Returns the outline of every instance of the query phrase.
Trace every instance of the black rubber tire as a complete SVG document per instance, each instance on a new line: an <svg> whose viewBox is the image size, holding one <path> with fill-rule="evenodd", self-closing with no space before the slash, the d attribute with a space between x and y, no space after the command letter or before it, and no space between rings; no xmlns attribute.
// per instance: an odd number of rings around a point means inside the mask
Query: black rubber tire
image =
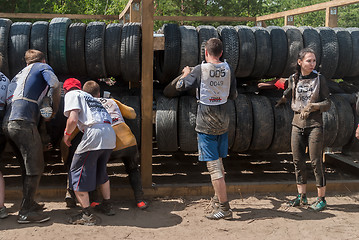
<svg viewBox="0 0 359 240"><path fill-rule="evenodd" d="M24 58L25 52L29 49L30 43L30 36L31 28L32 24L28 22L16 22L11 25L9 36L8 49L9 64L10 74L10 78L12 78L20 71L25 67L26 67L26 63Z"/></svg>
<svg viewBox="0 0 359 240"><path fill-rule="evenodd" d="M178 128L177 119L178 104L179 98L167 98L163 96L158 96L156 103L156 123L155 127L156 131L156 137L158 150L162 152L174 152L178 151L178 136L177 132Z"/></svg>
<svg viewBox="0 0 359 240"><path fill-rule="evenodd" d="M282 75L287 59L287 50L288 52L287 39L286 34L282 27L275 26L269 26L265 29L269 32L270 36L271 46L272 50L271 61L268 71L267 69L266 77L270 78L274 77L278 77Z"/></svg>
<svg viewBox="0 0 359 240"><path fill-rule="evenodd" d="M166 84L173 80L178 74L179 70L179 66L181 58L181 33L178 24L164 24L162 28L159 32L164 34L165 40L165 44L164 51L155 51L155 66L156 76L161 84Z"/></svg>
<svg viewBox="0 0 359 240"><path fill-rule="evenodd" d="M317 63L316 66L317 71L319 67L321 62L322 49L320 36L318 31L314 28L309 26L300 26L298 28L302 34L303 40L303 47L306 48L310 48L314 50L316 57L316 61Z"/></svg>
<svg viewBox="0 0 359 240"><path fill-rule="evenodd" d="M350 104L342 97L338 95L332 95L332 98L331 96L332 101L335 105L338 112L338 132L336 137L334 143L329 146L330 147L341 147L347 144L348 144L351 139L352 134L355 128L354 127L354 116L352 108Z"/></svg>
<svg viewBox="0 0 359 240"><path fill-rule="evenodd" d="M198 33L198 40L199 52L199 56L198 63L200 63L203 61L205 61L205 49L204 51L205 43L211 38L219 38L218 33L215 27L207 25L201 25L196 28L196 29Z"/></svg>
<svg viewBox="0 0 359 240"><path fill-rule="evenodd" d="M236 72L235 73L236 77L239 78L249 77L253 70L255 62L256 52L256 43L254 34L250 27L246 26L236 26L235 28L237 32L239 40L239 60Z"/></svg>
<svg viewBox="0 0 359 240"><path fill-rule="evenodd" d="M270 146L273 138L274 130L274 117L272 108L270 100L266 96L253 95L249 95L252 104L253 122L253 131L251 143L249 149L251 151L263 150L267 150Z"/></svg>
<svg viewBox="0 0 359 240"><path fill-rule="evenodd" d="M229 65L231 68L232 72L234 72L237 70L239 53L239 41L237 31L231 26L219 26L217 29L220 38L223 44L223 53L221 59L225 60Z"/></svg>
<svg viewBox="0 0 359 240"><path fill-rule="evenodd" d="M277 107L274 106L278 100L277 98L270 98L270 103L271 101L273 111L274 119L274 130L272 142L268 150L271 152L279 153L284 152L291 152L291 137L292 121L294 113L291 108L290 101Z"/></svg>
<svg viewBox="0 0 359 240"><path fill-rule="evenodd" d="M197 135L195 128L196 124L197 106L197 101L195 97L187 96L181 96L179 102L178 125L178 131L180 151L185 152L195 152L198 150Z"/></svg>
<svg viewBox="0 0 359 240"><path fill-rule="evenodd" d="M71 23L68 29L67 36L67 60L69 73L78 76L87 76L86 64L85 49L85 40L86 24L82 23Z"/></svg>
<svg viewBox="0 0 359 240"><path fill-rule="evenodd" d="M262 27L253 27L252 30L254 32L256 44L256 51L255 64L253 70L251 74L251 77L255 79L260 79L264 76L265 76L270 66L271 62L272 49L271 46L271 41L269 33Z"/></svg>
<svg viewBox="0 0 359 240"><path fill-rule="evenodd" d="M285 30L287 38L288 53L287 58L287 62L281 77L287 78L292 74L295 72L295 68L299 51L303 48L303 40L302 35L300 31L297 27L291 26L284 26L283 29Z"/></svg>
<svg viewBox="0 0 359 240"><path fill-rule="evenodd" d="M332 99L332 96L330 96L331 105L329 110L327 112L323 112L322 116L323 124L323 147L327 147L333 144L335 140L338 133L338 126L339 122L338 119L338 111Z"/></svg>
<svg viewBox="0 0 359 240"><path fill-rule="evenodd" d="M176 84L178 80L182 77L182 74L178 76L168 84L167 85L163 90L163 95L168 98L178 97L185 94L184 93L184 92L177 91L176 88Z"/></svg>
<svg viewBox="0 0 359 240"><path fill-rule="evenodd" d="M110 23L112 24L107 25L105 33L105 62L107 75L110 77L116 77L120 76L120 71L121 49L121 42L122 24L114 23Z"/></svg>
<svg viewBox="0 0 359 240"><path fill-rule="evenodd" d="M139 146L141 146L141 100L139 96L121 96L119 99L121 103L131 107L135 110L136 114L136 118L134 119L128 119L124 118L125 122L130 128L136 139L138 147Z"/></svg>
<svg viewBox="0 0 359 240"><path fill-rule="evenodd" d="M339 79L343 78L350 69L352 59L353 49L351 36L349 32L344 28L334 28L337 37L339 50L338 65L333 77L335 79Z"/></svg>
<svg viewBox="0 0 359 240"><path fill-rule="evenodd" d="M11 29L12 22L10 19L0 18L0 54L2 55L3 59L2 64L0 67L0 71L9 78L10 78L9 61L8 48L8 44L10 32L10 27Z"/></svg>
<svg viewBox="0 0 359 240"><path fill-rule="evenodd" d="M140 23L125 23L122 29L121 40L121 54L120 67L121 77L124 81L129 82L139 83L141 79L141 27Z"/></svg>
<svg viewBox="0 0 359 240"><path fill-rule="evenodd" d="M352 58L349 71L346 73L345 77L354 77L359 76L359 28L347 28L347 31L351 34L352 44Z"/></svg>
<svg viewBox="0 0 359 240"><path fill-rule="evenodd" d="M235 140L236 126L236 110L235 101L233 100L228 99L228 108L230 123L229 121L228 134L228 148L231 149L233 145Z"/></svg>
<svg viewBox="0 0 359 240"><path fill-rule="evenodd" d="M94 78L103 78L107 76L105 62L105 37L106 23L102 22L91 22L86 26L85 41L85 48L86 66L87 72L89 77Z"/></svg>
<svg viewBox="0 0 359 240"><path fill-rule="evenodd" d="M322 51L320 67L320 73L326 77L326 79L331 79L333 76L337 68L339 55L339 50L337 37L333 29L332 29L328 27L319 27L315 29L317 29L319 33L321 41Z"/></svg>
<svg viewBox="0 0 359 240"><path fill-rule="evenodd" d="M72 21L68 18L53 18L49 24L48 37L48 53L49 65L52 67L56 74L67 74L68 72L67 56L66 51L67 32L68 28Z"/></svg>
<svg viewBox="0 0 359 240"><path fill-rule="evenodd" d="M180 26L179 28L181 36L181 47L180 62L178 74L179 75L181 74L184 67L188 66L193 67L197 65L199 56L198 37L198 35L195 27L191 26Z"/></svg>
<svg viewBox="0 0 359 240"><path fill-rule="evenodd" d="M46 60L47 63L48 59L47 53L48 45L48 34L49 22L45 21L38 21L32 24L30 39L30 49L35 49L40 51L44 53Z"/></svg>
<svg viewBox="0 0 359 240"><path fill-rule="evenodd" d="M249 149L252 137L253 127L253 122L252 105L250 100L248 96L243 94L238 94L238 96L235 100L236 116L235 141L230 151L237 152L244 152Z"/></svg>

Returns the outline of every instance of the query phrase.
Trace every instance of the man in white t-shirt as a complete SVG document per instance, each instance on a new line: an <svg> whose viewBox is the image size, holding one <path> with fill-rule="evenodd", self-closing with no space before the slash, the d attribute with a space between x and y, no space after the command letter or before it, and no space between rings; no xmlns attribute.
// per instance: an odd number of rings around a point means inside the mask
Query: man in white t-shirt
<svg viewBox="0 0 359 240"><path fill-rule="evenodd" d="M96 224L96 220L91 210L88 192L95 190L97 185L99 185L104 199L100 205L106 215L113 215L115 214L110 201L110 183L108 178L106 165L116 142L116 136L114 131L111 126L112 121L110 116L100 102L87 93L81 90L81 85L80 81L74 78L69 78L64 82L63 87L65 94L64 115L68 118L64 135L64 141L67 146L71 146L70 136L77 126L83 133L82 139L75 152L70 169L69 180L75 193L76 197L82 208L82 212L70 218L69 222L73 224L90 225Z"/></svg>

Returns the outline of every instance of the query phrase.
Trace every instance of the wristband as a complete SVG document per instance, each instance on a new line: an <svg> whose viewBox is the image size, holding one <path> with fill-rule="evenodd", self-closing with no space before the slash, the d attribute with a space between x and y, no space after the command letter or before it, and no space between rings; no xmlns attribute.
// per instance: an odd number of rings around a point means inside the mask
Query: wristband
<svg viewBox="0 0 359 240"><path fill-rule="evenodd" d="M71 133L67 133L66 129L65 128L64 134L68 136L72 134Z"/></svg>

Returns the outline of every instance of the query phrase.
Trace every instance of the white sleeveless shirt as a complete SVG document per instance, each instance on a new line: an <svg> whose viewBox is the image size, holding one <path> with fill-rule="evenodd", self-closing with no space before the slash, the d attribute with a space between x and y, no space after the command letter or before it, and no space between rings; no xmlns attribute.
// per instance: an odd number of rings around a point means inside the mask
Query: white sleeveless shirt
<svg viewBox="0 0 359 240"><path fill-rule="evenodd" d="M209 63L201 63L201 80L199 96L199 102L205 105L220 105L226 103L229 94L231 78L230 74L231 74L229 65L225 62L217 64Z"/></svg>

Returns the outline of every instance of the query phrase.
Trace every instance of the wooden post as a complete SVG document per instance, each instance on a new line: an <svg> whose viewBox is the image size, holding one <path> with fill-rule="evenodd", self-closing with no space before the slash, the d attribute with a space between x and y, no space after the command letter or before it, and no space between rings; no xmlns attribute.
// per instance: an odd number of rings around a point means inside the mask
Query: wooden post
<svg viewBox="0 0 359 240"><path fill-rule="evenodd" d="M148 188L152 186L152 133L153 125L152 121L153 101L153 38L154 16L154 5L153 0L142 0L142 17L141 21L142 27L142 62L141 85L141 112L142 116L141 139L141 164L142 180L144 188Z"/></svg>
<svg viewBox="0 0 359 240"><path fill-rule="evenodd" d="M255 25L259 27L267 27L266 23L264 22L266 21L258 21L258 23L257 21Z"/></svg>
<svg viewBox="0 0 359 240"><path fill-rule="evenodd" d="M330 27L332 28L337 27L338 23L338 7L327 7L326 10L326 16L325 25L326 27Z"/></svg>
<svg viewBox="0 0 359 240"><path fill-rule="evenodd" d="M133 1L130 8L130 22L139 22L141 21L140 2Z"/></svg>
<svg viewBox="0 0 359 240"><path fill-rule="evenodd" d="M285 25L284 23L285 27L287 25L294 25L294 16L292 15L286 15L285 18Z"/></svg>

